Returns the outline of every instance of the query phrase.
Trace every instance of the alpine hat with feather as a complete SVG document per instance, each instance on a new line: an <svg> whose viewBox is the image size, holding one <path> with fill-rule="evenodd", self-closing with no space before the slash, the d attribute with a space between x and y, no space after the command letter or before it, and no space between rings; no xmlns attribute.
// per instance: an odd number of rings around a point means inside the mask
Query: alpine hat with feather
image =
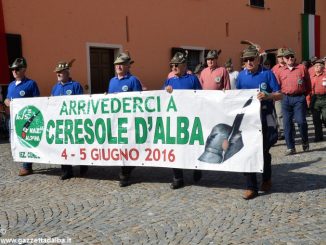
<svg viewBox="0 0 326 245"><path fill-rule="evenodd" d="M69 62L63 61L59 61L56 66L54 72L61 72L61 71L70 69L70 68L75 60L76 59L73 59Z"/></svg>

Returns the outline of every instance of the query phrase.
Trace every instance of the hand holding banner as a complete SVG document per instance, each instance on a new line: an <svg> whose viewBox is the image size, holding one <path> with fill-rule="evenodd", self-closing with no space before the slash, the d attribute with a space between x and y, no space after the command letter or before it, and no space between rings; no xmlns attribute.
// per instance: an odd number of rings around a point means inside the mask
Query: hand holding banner
<svg viewBox="0 0 326 245"><path fill-rule="evenodd" d="M102 95L83 95L56 97L42 97L13 100L11 105L12 153L15 161L31 161L41 163L83 165L118 166L145 166L247 172L262 172L263 161L261 124L260 119L260 103L256 98L257 90L201 91L177 90L170 94L164 91L137 92Z"/></svg>

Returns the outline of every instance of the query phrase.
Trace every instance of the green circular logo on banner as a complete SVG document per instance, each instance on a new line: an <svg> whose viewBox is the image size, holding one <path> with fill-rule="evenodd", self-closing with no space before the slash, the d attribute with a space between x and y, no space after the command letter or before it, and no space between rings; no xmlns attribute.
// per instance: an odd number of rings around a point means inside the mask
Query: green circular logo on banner
<svg viewBox="0 0 326 245"><path fill-rule="evenodd" d="M44 121L43 116L39 109L38 109L34 106L29 105L25 107L19 111L15 118L15 130L19 140L21 144L29 148L38 146L41 140L44 128Z"/></svg>

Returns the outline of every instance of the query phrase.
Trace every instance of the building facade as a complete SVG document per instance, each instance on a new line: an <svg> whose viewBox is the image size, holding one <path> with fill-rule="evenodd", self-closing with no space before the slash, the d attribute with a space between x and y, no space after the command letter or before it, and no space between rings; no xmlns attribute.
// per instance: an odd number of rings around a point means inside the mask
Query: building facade
<svg viewBox="0 0 326 245"><path fill-rule="evenodd" d="M239 42L242 40L251 40L267 49L285 46L295 50L298 61L301 62L303 56L303 47L306 43L303 31L302 14L307 13L318 16L316 23L317 37L313 39L314 45L311 52L319 52L320 57L326 56L326 31L322 31L326 25L326 1L322 0L311 1L301 0L267 0L263 1L239 0L233 1L211 0L184 0L174 1L170 0L160 1L154 0L126 1L100 0L93 1L83 0L59 0L55 1L33 0L1 0L2 24L0 22L0 33L6 40L0 42L3 50L7 50L9 56L3 55L1 63L6 64L5 59L9 59L7 66L20 52L28 61L28 76L38 82L42 96L48 96L52 87L56 82L56 77L53 71L57 61L76 59L71 70L72 76L83 85L85 93L103 93L107 88L109 79L114 76L113 61L119 52L128 50L132 58L135 62L132 66L132 73L137 76L148 89L160 89L169 72L169 62L172 53L181 48L189 50L190 61L189 65L191 69L199 62L204 62L205 51L209 49L222 49L218 64L223 65L228 58L232 58L236 69L240 69L240 53L246 47ZM1 84L9 83L3 77ZM3 73L8 73L2 64ZM313 53L304 53L306 57Z"/></svg>

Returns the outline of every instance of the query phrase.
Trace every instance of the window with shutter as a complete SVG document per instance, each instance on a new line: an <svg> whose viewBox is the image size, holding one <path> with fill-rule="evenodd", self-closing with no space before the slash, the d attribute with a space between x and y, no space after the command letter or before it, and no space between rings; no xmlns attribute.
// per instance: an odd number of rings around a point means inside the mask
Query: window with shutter
<svg viewBox="0 0 326 245"><path fill-rule="evenodd" d="M188 70L190 70L193 72L195 68L198 64L202 62L201 58L203 50L187 49L186 49L188 52L188 57L187 64ZM185 49L181 48L179 48L175 47L171 49L171 58L173 57L176 52L185 52ZM205 53L206 56L207 53ZM206 50L204 51L206 52Z"/></svg>
<svg viewBox="0 0 326 245"><path fill-rule="evenodd" d="M315 0L304 0L304 13L306 14L310 14L314 15L316 11L315 10Z"/></svg>
<svg viewBox="0 0 326 245"><path fill-rule="evenodd" d="M8 64L11 65L14 61L15 59L23 56L22 53L22 40L21 35L17 34L7 34L6 32L7 53L8 55ZM8 68L8 72L10 73L10 80L12 81L14 78L12 74ZM28 61L27 59L27 63L28 65Z"/></svg>

